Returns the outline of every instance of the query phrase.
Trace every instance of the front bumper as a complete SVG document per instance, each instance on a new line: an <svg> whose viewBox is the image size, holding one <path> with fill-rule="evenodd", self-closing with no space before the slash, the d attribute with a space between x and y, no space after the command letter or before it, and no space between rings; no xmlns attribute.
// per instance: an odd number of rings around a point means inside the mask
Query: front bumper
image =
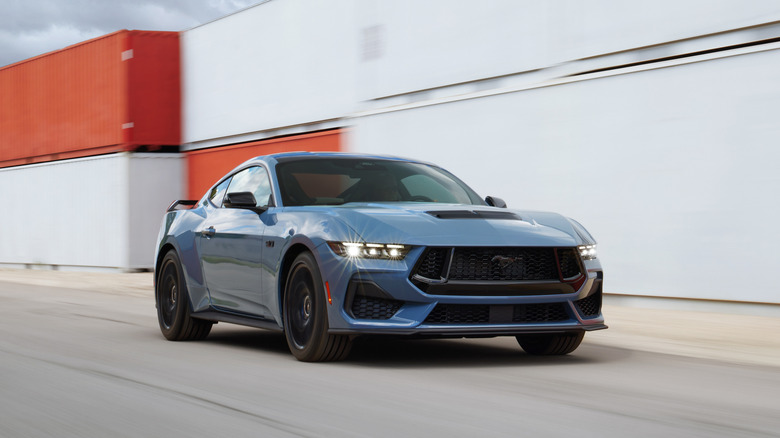
<svg viewBox="0 0 780 438"><path fill-rule="evenodd" d="M330 295L329 314L329 332L335 334L377 334L466 337L471 336L491 336L600 330L606 328L601 310L602 271L598 260L582 261L587 275L580 287L570 293L513 296L435 295L425 293L411 282L410 273L425 248L413 248L404 260L386 260L351 258L336 255L325 245L320 245L318 255L322 276Z"/></svg>

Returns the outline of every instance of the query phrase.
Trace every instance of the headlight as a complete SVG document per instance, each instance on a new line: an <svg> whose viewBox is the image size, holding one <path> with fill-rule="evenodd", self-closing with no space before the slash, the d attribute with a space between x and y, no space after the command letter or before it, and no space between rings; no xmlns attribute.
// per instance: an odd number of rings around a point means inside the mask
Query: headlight
<svg viewBox="0 0 780 438"><path fill-rule="evenodd" d="M329 247L338 255L345 257L354 257L380 259L402 260L412 248L408 245L394 244L360 243L356 242L328 242Z"/></svg>
<svg viewBox="0 0 780 438"><path fill-rule="evenodd" d="M596 244L590 245L581 245L577 247L583 260L592 260L597 258L597 253Z"/></svg>

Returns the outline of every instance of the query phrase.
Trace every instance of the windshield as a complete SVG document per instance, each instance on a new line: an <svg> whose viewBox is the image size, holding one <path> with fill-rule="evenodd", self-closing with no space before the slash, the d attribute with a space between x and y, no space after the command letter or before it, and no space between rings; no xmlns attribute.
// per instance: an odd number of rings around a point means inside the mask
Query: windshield
<svg viewBox="0 0 780 438"><path fill-rule="evenodd" d="M374 159L344 158L316 158L277 163L276 171L284 206L321 205L337 205L352 202L429 202L485 205L480 197L471 189L447 171L437 167L411 162Z"/></svg>

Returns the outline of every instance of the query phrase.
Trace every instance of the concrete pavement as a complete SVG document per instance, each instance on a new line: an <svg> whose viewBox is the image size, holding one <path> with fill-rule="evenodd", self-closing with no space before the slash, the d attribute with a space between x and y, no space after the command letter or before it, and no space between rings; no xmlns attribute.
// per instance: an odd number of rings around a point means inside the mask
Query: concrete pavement
<svg viewBox="0 0 780 438"><path fill-rule="evenodd" d="M613 304L624 301L608 296L605 298L604 313L610 329L589 333L584 342L613 347L691 357L711 359L733 363L772 366L777 368L780 364L780 317L745 315L733 313L651 308ZM0 282L7 282L62 287L106 294L128 294L136 296L148 296L150 303L149 312L153 314L153 273L105 273L66 271L0 269Z"/></svg>

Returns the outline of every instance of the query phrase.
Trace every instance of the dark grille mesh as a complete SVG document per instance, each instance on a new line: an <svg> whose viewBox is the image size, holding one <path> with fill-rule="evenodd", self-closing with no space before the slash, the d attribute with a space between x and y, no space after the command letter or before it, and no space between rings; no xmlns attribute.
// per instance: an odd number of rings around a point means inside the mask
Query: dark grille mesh
<svg viewBox="0 0 780 438"><path fill-rule="evenodd" d="M569 319L569 317L565 310L563 303L543 303L539 304L533 304L515 305L512 322L544 322L561 321Z"/></svg>
<svg viewBox="0 0 780 438"><path fill-rule="evenodd" d="M563 303L543 303L539 304L523 304L510 306L511 314L505 314L502 309L509 306L500 305L470 305L448 304L438 304L425 320L423 324L497 324L520 323L557 322L570 319Z"/></svg>
<svg viewBox="0 0 780 438"><path fill-rule="evenodd" d="M561 271L563 278L570 278L575 276L580 273L580 267L578 261L578 255L575 249L569 249L559 249L558 252L559 262L560 260Z"/></svg>
<svg viewBox="0 0 780 438"><path fill-rule="evenodd" d="M423 256L420 264L417 268L416 273L423 277L437 280L442 277L446 256L450 249L448 248L429 248Z"/></svg>
<svg viewBox="0 0 780 438"><path fill-rule="evenodd" d="M449 280L494 281L552 280L559 280L554 250L550 248L477 248L464 247L455 249L449 275Z"/></svg>
<svg viewBox="0 0 780 438"><path fill-rule="evenodd" d="M402 306L402 302L398 301L371 297L359 296L354 299L351 309L353 316L358 319L367 319L382 320L391 318Z"/></svg>
<svg viewBox="0 0 780 438"><path fill-rule="evenodd" d="M423 323L427 324L477 324L489 322L490 306L486 305L466 305L444 304L438 304Z"/></svg>
<svg viewBox="0 0 780 438"><path fill-rule="evenodd" d="M601 303L601 293L599 292L588 297L578 300L574 302L577 307L583 316L595 316L599 315L600 311Z"/></svg>

